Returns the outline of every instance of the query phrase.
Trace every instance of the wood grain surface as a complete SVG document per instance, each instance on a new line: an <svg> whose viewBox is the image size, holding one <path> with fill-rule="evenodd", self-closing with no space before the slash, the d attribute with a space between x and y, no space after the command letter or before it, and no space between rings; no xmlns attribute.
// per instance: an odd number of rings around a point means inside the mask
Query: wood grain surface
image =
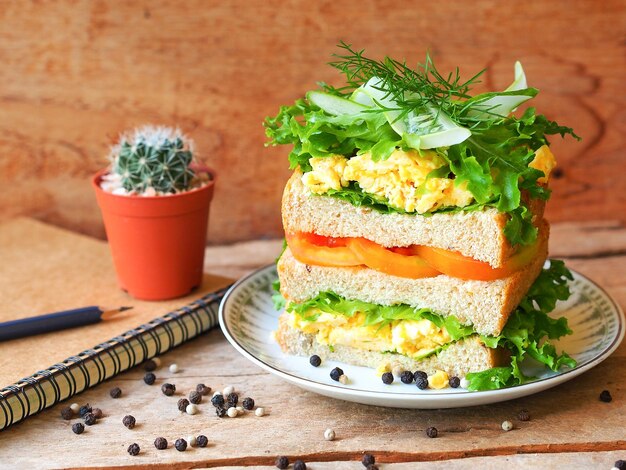
<svg viewBox="0 0 626 470"><path fill-rule="evenodd" d="M146 123L176 124L196 140L200 155L220 173L210 224L210 242L217 243L280 235L279 202L287 171L286 148L264 148L263 120L323 80L338 85L339 75L326 65L341 38L379 58L386 54L416 63L430 50L442 71L459 65L467 78L486 66L483 88L497 90L510 84L514 60L523 61L530 84L542 90L534 104L550 118L574 127L584 142L553 140L560 165L548 214L551 221L626 219L626 160L622 154L626 120L624 96L626 5L622 0L571 0L505 2L495 0L396 2L368 0L277 1L141 0L130 2L111 0L0 0L0 187L0 219L22 214L103 238L101 219L87 178L106 163L107 149L121 131Z"/></svg>
<svg viewBox="0 0 626 470"><path fill-rule="evenodd" d="M623 430L623 417L626 412L626 342L604 362L578 378L545 392L508 402L461 409L431 410L388 409L343 402L306 392L259 369L236 352L217 329L166 354L155 385L147 386L141 379L144 373L138 367L70 400L102 408L106 417L77 437L70 430L71 423L60 419L61 404L1 433L0 438L0 463L2 468L81 468L114 466L152 469L221 468L271 469L277 454L306 460L311 470L364 469L358 461L364 451L373 453L383 469L403 470L429 468L575 468L608 470L618 458L626 458L626 436ZM568 265L601 284L624 308L626 304L626 228L623 223L609 221L590 224L554 224L551 237L551 254L566 258ZM179 413L175 402L201 382L217 389L233 384L242 396L251 396L270 413L261 418L249 414L236 418L218 419L206 398L200 406L201 412L194 416ZM223 275L227 263L230 276L241 276L253 268L252 252L260 265L275 255L281 244L277 241L254 242L227 247L212 247L207 250L207 270ZM181 454L171 447L176 438L203 433L211 444L205 449L192 448ZM163 382L176 383L177 395L168 398L158 390ZM157 436L165 436L171 444L167 450L157 452L152 443ZM135 415L138 424L132 431L125 428L120 421L127 414ZM532 420L521 423L514 418L522 407L529 410ZM143 451L136 457L128 456L126 447L136 441ZM321 437L327 427L335 429L338 439L330 443ZM441 433L437 439L426 438L423 430L435 425ZM611 390L613 402L603 403L597 398L602 389ZM124 391L120 399L112 400L107 391L117 385ZM499 427L505 418L514 421L515 429L507 433ZM176 362L182 370L172 375L166 366Z"/></svg>

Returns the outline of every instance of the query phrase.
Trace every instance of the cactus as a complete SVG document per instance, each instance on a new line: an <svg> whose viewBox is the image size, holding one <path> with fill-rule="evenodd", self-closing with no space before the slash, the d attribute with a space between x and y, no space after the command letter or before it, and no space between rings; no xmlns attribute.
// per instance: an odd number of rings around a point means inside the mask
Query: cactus
<svg viewBox="0 0 626 470"><path fill-rule="evenodd" d="M131 134L122 136L118 145L113 148L112 153L113 162L112 167L112 172L120 177L122 185L126 191L142 194L150 187L160 193L174 193L178 191L184 191L188 189L196 173L189 166L193 159L192 142L186 139L180 130L159 126L147 126L134 130Z"/></svg>

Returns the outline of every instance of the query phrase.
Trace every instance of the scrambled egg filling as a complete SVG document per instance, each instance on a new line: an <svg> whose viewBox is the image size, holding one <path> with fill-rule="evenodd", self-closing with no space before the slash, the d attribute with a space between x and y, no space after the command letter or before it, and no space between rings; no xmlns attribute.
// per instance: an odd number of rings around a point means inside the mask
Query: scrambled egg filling
<svg viewBox="0 0 626 470"><path fill-rule="evenodd" d="M312 170L302 175L302 182L314 194L324 194L331 190L340 190L355 181L364 192L383 198L393 207L409 212L425 213L441 207L463 207L473 203L473 197L465 182L455 186L454 179L438 177L427 178L430 172L442 167L446 164L443 158L434 151L419 152L414 150L406 151L396 149L387 160L373 161L369 152L349 159L342 156L314 157L309 160ZM545 176L537 180L541 183L547 183L550 173L556 165L555 158L546 145L537 150L535 157L530 166L543 172Z"/></svg>
<svg viewBox="0 0 626 470"><path fill-rule="evenodd" d="M358 313L351 317L326 313L321 313L315 321L308 321L296 314L291 313L289 319L290 326L307 334L315 334L318 343L333 346L342 345L360 349L382 352L393 352L416 358L429 354L439 347L451 341L449 334L444 328L440 328L428 320L398 320L382 325L365 325L365 317L364 313Z"/></svg>
<svg viewBox="0 0 626 470"><path fill-rule="evenodd" d="M547 183L549 179L550 174L556 166L556 160L553 154L547 145L544 145L535 152L535 158L530 162L529 166L543 172L544 176L537 179L538 183Z"/></svg>
<svg viewBox="0 0 626 470"><path fill-rule="evenodd" d="M369 152L349 159L341 156L323 157L315 157L308 160L313 170L303 175L302 181L313 193L322 194L331 189L338 190L352 182L357 182L363 191L386 199L392 206L410 212L424 213L442 206L465 206L473 202L473 196L466 188L466 183L455 186L453 179L436 177L427 178L430 172L444 166L445 160L435 152L429 151L418 152L414 150L408 151L396 149L387 160L373 161Z"/></svg>

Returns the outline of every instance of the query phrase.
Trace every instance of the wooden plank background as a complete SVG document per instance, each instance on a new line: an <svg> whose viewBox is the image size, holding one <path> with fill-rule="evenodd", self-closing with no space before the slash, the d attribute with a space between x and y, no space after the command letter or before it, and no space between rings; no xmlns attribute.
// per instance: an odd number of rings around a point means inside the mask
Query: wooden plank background
<svg viewBox="0 0 626 470"><path fill-rule="evenodd" d="M339 75L325 64L341 38L377 57L386 54L416 63L430 49L441 71L460 65L467 78L487 66L484 88L501 89L511 81L514 60L523 61L530 84L542 90L534 104L550 118L571 126L585 139L582 143L554 141L560 169L548 215L552 221L615 219L625 221L626 161L622 155L626 116L624 100L626 4L620 0L499 2L495 0L394 2L368 0L322 1L281 0L249 1L102 0L0 1L0 220L22 214L103 238L101 219L87 178L106 163L107 148L121 131L147 122L179 126L196 140L201 156L220 173L212 214L209 240L214 243L280 235L279 200L287 175L286 148L264 149L263 118L315 86L317 80L338 84Z"/></svg>

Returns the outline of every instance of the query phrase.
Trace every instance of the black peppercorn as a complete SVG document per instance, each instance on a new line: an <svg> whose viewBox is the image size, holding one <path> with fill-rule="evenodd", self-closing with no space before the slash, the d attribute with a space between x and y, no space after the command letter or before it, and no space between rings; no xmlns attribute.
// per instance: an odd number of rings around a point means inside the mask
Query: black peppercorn
<svg viewBox="0 0 626 470"><path fill-rule="evenodd" d="M208 444L208 438L204 435L198 435L196 439L196 445L201 448L203 448L207 446Z"/></svg>
<svg viewBox="0 0 626 470"><path fill-rule="evenodd" d="M436 428L434 427L428 427L426 430L426 435L430 438L436 438L438 434L438 432Z"/></svg>
<svg viewBox="0 0 626 470"><path fill-rule="evenodd" d="M71 420L74 414L70 407L66 407L61 410L61 417L65 420Z"/></svg>
<svg viewBox="0 0 626 470"><path fill-rule="evenodd" d="M166 383L162 385L161 390L163 394L167 396L171 396L175 393L176 389L175 385L168 383Z"/></svg>
<svg viewBox="0 0 626 470"><path fill-rule="evenodd" d="M387 385L391 384L394 380L393 374L390 372L386 372L382 374L381 378L383 383Z"/></svg>
<svg viewBox="0 0 626 470"><path fill-rule="evenodd" d="M367 453L365 454L364 454L362 458L362 462L363 466L368 467L366 466L371 465L375 464L375 457L371 454Z"/></svg>
<svg viewBox="0 0 626 470"><path fill-rule="evenodd" d="M321 359L320 356L316 355L312 355L309 359L310 364L315 367L319 367L321 363Z"/></svg>
<svg viewBox="0 0 626 470"><path fill-rule="evenodd" d="M190 403L196 404L200 404L202 400L202 396L199 392L195 391L193 391L189 393L189 399Z"/></svg>
<svg viewBox="0 0 626 470"><path fill-rule="evenodd" d="M221 418L225 417L227 413L227 410L222 406L216 406L215 411L216 409L216 415Z"/></svg>
<svg viewBox="0 0 626 470"><path fill-rule="evenodd" d="M523 421L529 421L530 419L530 415L528 411L529 410L523 409L518 413L518 420Z"/></svg>
<svg viewBox="0 0 626 470"><path fill-rule="evenodd" d="M191 403L185 398L182 398L178 400L177 405L179 411L184 412L186 411L186 407Z"/></svg>
<svg viewBox="0 0 626 470"><path fill-rule="evenodd" d="M413 382L414 378L414 374L410 371L403 371L400 377L401 381L405 384L410 384Z"/></svg>
<svg viewBox="0 0 626 470"><path fill-rule="evenodd" d="M90 413L85 414L83 418L86 425L90 426L94 425L97 421L97 419L94 414L90 412Z"/></svg>
<svg viewBox="0 0 626 470"><path fill-rule="evenodd" d="M140 448L138 444L136 443L134 443L130 445L127 450L130 455L135 456L139 454L140 450Z"/></svg>
<svg viewBox="0 0 626 470"><path fill-rule="evenodd" d="M175 449L181 452L185 451L187 448L187 444L186 440L180 438L175 441Z"/></svg>
<svg viewBox="0 0 626 470"><path fill-rule="evenodd" d="M110 390L110 394L111 398L117 399L118 398L122 395L122 392L120 388L119 387L115 387Z"/></svg>
<svg viewBox="0 0 626 470"><path fill-rule="evenodd" d="M94 408L92 409L92 413L96 418L97 419L101 419L103 415L103 413L101 409L99 408Z"/></svg>
<svg viewBox="0 0 626 470"><path fill-rule="evenodd" d="M306 464L301 460L296 460L293 465L293 470L306 470Z"/></svg>
<svg viewBox="0 0 626 470"><path fill-rule="evenodd" d="M247 397L243 399L242 404L242 405L244 409L249 411L253 409L255 404L255 403L254 399Z"/></svg>
<svg viewBox="0 0 626 470"><path fill-rule="evenodd" d="M238 402L238 394L235 392L230 392L232 393L228 394L226 400L229 407L236 407Z"/></svg>
<svg viewBox="0 0 626 470"><path fill-rule="evenodd" d="M341 368L337 367L335 367L335 368L331 370L330 375L331 379L335 381L339 381L339 377L344 374L343 370Z"/></svg>
<svg viewBox="0 0 626 470"><path fill-rule="evenodd" d="M127 429L132 429L135 427L136 423L136 419L131 415L126 415L123 419L122 421L125 427L129 428Z"/></svg>
<svg viewBox="0 0 626 470"><path fill-rule="evenodd" d="M211 398L211 403L216 407L221 407L224 405L225 401L223 395L219 394L216 395Z"/></svg>
<svg viewBox="0 0 626 470"><path fill-rule="evenodd" d="M609 391L607 390L603 390L600 394L599 399L603 402L608 403L612 401L612 397Z"/></svg>
<svg viewBox="0 0 626 470"><path fill-rule="evenodd" d="M413 373L415 381L419 377L426 379L428 378L428 376L426 372L417 370Z"/></svg>
<svg viewBox="0 0 626 470"><path fill-rule="evenodd" d="M83 424L81 423L74 423L72 426L72 431L76 434L82 434L84 430L85 429Z"/></svg>
<svg viewBox="0 0 626 470"><path fill-rule="evenodd" d="M89 404L85 404L87 405L84 405L80 408L79 413L80 417L83 417L88 413L92 412L92 408Z"/></svg>
<svg viewBox="0 0 626 470"><path fill-rule="evenodd" d="M289 461L287 457L283 456L279 456L276 460L275 465L277 468L282 470L287 469L289 465Z"/></svg>
<svg viewBox="0 0 626 470"><path fill-rule="evenodd" d="M154 446L159 450L163 450L167 448L168 443L166 439L162 437L157 437L154 442Z"/></svg>
<svg viewBox="0 0 626 470"><path fill-rule="evenodd" d="M379 467L377 465L373 464L366 466L366 470L379 470Z"/></svg>
<svg viewBox="0 0 626 470"><path fill-rule="evenodd" d="M626 470L626 461L621 459L616 461L615 460L614 467L620 470Z"/></svg>
<svg viewBox="0 0 626 470"><path fill-rule="evenodd" d="M211 387L208 387L204 384L198 384L196 387L196 391L202 395L204 396L208 395L211 391Z"/></svg>
<svg viewBox="0 0 626 470"><path fill-rule="evenodd" d="M155 373L149 372L147 373L146 373L143 379L144 382L148 385L153 385L156 379Z"/></svg>
<svg viewBox="0 0 626 470"><path fill-rule="evenodd" d="M419 389L424 390L428 388L428 379L420 375L421 376L416 376L415 381L416 385Z"/></svg>
<svg viewBox="0 0 626 470"><path fill-rule="evenodd" d="M157 366L156 362L151 359L147 361L146 361L143 366L145 371L150 372L154 371L157 367Z"/></svg>
<svg viewBox="0 0 626 470"><path fill-rule="evenodd" d="M460 378L456 376L452 376L449 380L449 384L451 388L458 388L460 385Z"/></svg>

